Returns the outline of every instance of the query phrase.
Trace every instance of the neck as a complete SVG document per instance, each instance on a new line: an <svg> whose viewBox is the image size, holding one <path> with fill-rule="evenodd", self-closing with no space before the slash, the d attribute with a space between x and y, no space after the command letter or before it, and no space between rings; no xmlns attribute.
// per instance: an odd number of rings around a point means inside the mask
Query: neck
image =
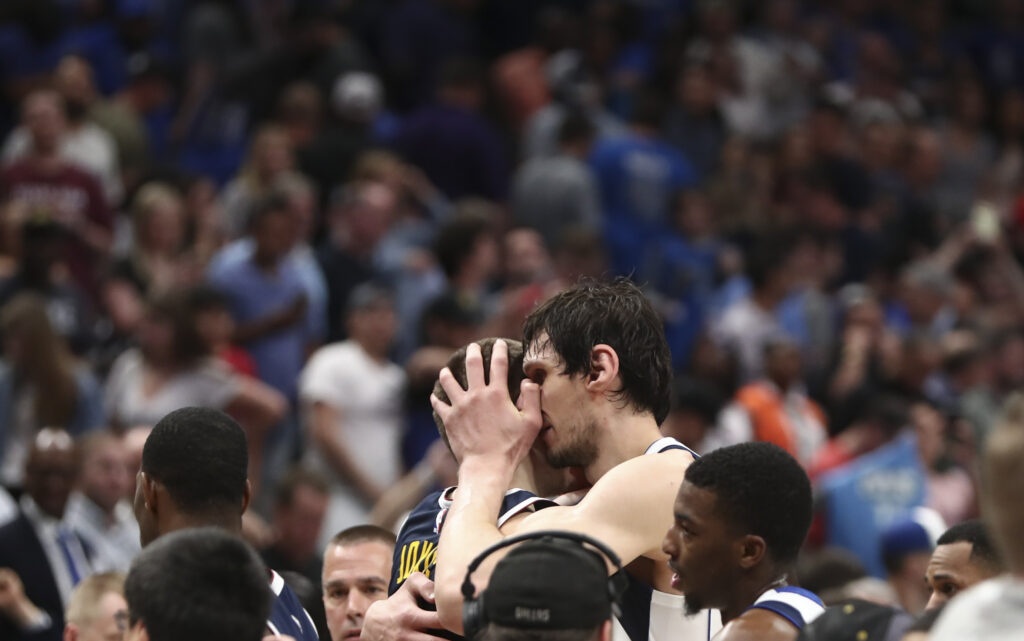
<svg viewBox="0 0 1024 641"><path fill-rule="evenodd" d="M784 572L772 571L759 574L741 579L733 593L733 598L720 609L723 625L742 615L744 611L753 605L760 596L769 590L787 585L787 576Z"/></svg>
<svg viewBox="0 0 1024 641"><path fill-rule="evenodd" d="M267 256L258 251L253 253L253 263L259 268L264 271L273 271L277 265L277 261L274 257Z"/></svg>
<svg viewBox="0 0 1024 641"><path fill-rule="evenodd" d="M160 528L161 535L180 530L205 527L216 527L233 534L241 535L242 530L241 515L218 517L191 515L176 513L168 516Z"/></svg>
<svg viewBox="0 0 1024 641"><path fill-rule="evenodd" d="M600 437L599 453L595 461L584 469L586 479L593 484L614 467L632 458L642 455L652 443L663 437L651 413L634 413L630 407L619 409L613 409L609 415L599 422Z"/></svg>

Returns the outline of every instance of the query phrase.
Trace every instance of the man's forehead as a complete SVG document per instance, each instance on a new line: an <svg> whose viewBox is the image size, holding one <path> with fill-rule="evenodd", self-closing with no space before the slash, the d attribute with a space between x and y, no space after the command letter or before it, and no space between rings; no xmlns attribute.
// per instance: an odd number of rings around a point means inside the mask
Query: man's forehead
<svg viewBox="0 0 1024 641"><path fill-rule="evenodd" d="M933 552L929 562L929 566L934 567L940 566L947 569L953 569L964 566L969 563L972 550L972 544L967 541L956 541L958 542L938 545Z"/></svg>
<svg viewBox="0 0 1024 641"><path fill-rule="evenodd" d="M532 362L545 361L554 363L558 361L558 356L554 349L550 339L546 332L541 332L527 345L524 355L524 364L528 365Z"/></svg>
<svg viewBox="0 0 1024 641"><path fill-rule="evenodd" d="M341 569L348 568L365 568L390 563L392 559L392 550L385 543L378 541L363 541L355 543L342 545L330 545L325 555L324 562L325 567Z"/></svg>

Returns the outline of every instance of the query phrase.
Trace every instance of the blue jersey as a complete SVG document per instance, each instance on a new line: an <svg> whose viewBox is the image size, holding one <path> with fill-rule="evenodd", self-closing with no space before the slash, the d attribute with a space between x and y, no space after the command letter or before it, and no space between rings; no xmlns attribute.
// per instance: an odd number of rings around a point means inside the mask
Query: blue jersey
<svg viewBox="0 0 1024 641"><path fill-rule="evenodd" d="M767 610L781 616L791 623L799 630L814 620L824 612L824 604L818 596L807 590L798 587L786 586L766 591L746 610L757 609Z"/></svg>
<svg viewBox="0 0 1024 641"><path fill-rule="evenodd" d="M389 594L394 594L409 575L420 571L433 581L441 526L453 501L451 497L455 487L450 487L427 496L410 514L402 526L398 535L395 548ZM513 489L505 493L497 523L499 528L515 515L555 505L553 501L539 497L527 490Z"/></svg>
<svg viewBox="0 0 1024 641"><path fill-rule="evenodd" d="M277 573L271 570L271 579L270 586L274 596L270 616L266 626L276 635L288 635L299 641L319 641L319 637L312 619L302 606L297 596L285 583L284 579Z"/></svg>

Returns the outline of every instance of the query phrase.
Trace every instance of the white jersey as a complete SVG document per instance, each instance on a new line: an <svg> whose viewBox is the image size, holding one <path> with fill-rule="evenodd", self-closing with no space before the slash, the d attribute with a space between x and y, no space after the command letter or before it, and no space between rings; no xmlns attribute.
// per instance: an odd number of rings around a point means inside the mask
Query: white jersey
<svg viewBox="0 0 1024 641"><path fill-rule="evenodd" d="M613 622L613 641L706 641L723 628L718 610L703 610L690 618L684 615L683 596L659 591L628 574L629 584L622 601L622 616ZM675 439L666 437L652 443L645 451L645 455L653 455L672 450L683 450L698 458L697 454Z"/></svg>

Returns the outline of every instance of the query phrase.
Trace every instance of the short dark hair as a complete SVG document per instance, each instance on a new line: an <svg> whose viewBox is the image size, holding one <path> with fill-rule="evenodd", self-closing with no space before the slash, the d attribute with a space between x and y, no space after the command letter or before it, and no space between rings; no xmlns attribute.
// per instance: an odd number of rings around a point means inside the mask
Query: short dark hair
<svg viewBox="0 0 1024 641"><path fill-rule="evenodd" d="M337 533L330 539L329 546L342 546L365 542L378 541L394 547L396 541L396 537L394 533L388 530L378 526L366 524L352 527L342 530Z"/></svg>
<svg viewBox="0 0 1024 641"><path fill-rule="evenodd" d="M182 288L165 292L152 297L148 302L148 313L170 324L172 331L173 356L178 366L190 367L210 354L210 347L199 332L195 320L195 308L191 299L192 293L190 289Z"/></svg>
<svg viewBox="0 0 1024 641"><path fill-rule="evenodd" d="M513 402L519 401L520 385L524 377L523 367L524 347L520 341L509 339L502 339L490 337L476 341L476 345L480 345L483 363L485 382L489 382L491 356L493 352L493 347L497 340L504 340L508 347L508 389ZM465 365L467 345L455 351L448 359L446 366L463 389L468 389L468 380ZM443 421L435 410L433 417L442 440L451 450ZM446 404L450 404L450 399L438 381L434 384L433 394Z"/></svg>
<svg viewBox="0 0 1024 641"><path fill-rule="evenodd" d="M594 628L582 629L554 630L525 628L517 628L490 623L486 626L477 637L478 641L591 641L597 638L600 626Z"/></svg>
<svg viewBox="0 0 1024 641"><path fill-rule="evenodd" d="M223 412L209 408L187 407L173 411L157 423L145 443L142 456L142 471L153 479L163 484L179 509L192 515L213 515L232 509L241 510L247 480L248 450L245 433L235 420Z"/></svg>
<svg viewBox="0 0 1024 641"><path fill-rule="evenodd" d="M596 130L592 120L581 110L571 110L563 119L559 127L558 134L558 142L561 144L569 144L577 142L593 140Z"/></svg>
<svg viewBox="0 0 1024 641"><path fill-rule="evenodd" d="M449 89L484 88L484 67L480 60L467 56L453 56L442 61L437 73L437 86L441 89Z"/></svg>
<svg viewBox="0 0 1024 641"><path fill-rule="evenodd" d="M773 444L762 442L750 442L722 448L696 459L685 471L685 481L697 487L712 492L716 498L716 508L720 514L746 533L760 536L765 540L769 553L776 560L783 563L795 560L806 537L812 518L812 492L808 476L796 460L784 450Z"/></svg>
<svg viewBox="0 0 1024 641"><path fill-rule="evenodd" d="M276 214L281 214L286 215L289 210L290 203L287 197L281 193L273 192L256 201L249 210L248 223L248 227L250 231L256 231L266 218Z"/></svg>
<svg viewBox="0 0 1024 641"><path fill-rule="evenodd" d="M588 279L554 296L531 312L524 325L524 346L531 346L543 333L561 361L563 374L578 376L588 374L591 369L591 352L595 345L606 344L614 349L619 359L619 374L623 384L617 396L640 413L651 412L659 424L665 420L670 408L672 376L671 356L660 318L641 290L627 278L617 278L607 283Z"/></svg>
<svg viewBox="0 0 1024 641"><path fill-rule="evenodd" d="M295 466L288 470L278 483L274 495L274 504L278 507L288 507L292 505L295 493L299 487L307 487L311 488L321 495L327 495L329 491L328 482L322 475L312 470L299 466Z"/></svg>
<svg viewBox="0 0 1024 641"><path fill-rule="evenodd" d="M745 273L755 290L763 288L785 266L797 243L796 233L789 229L776 231L762 238L747 252Z"/></svg>
<svg viewBox="0 0 1024 641"><path fill-rule="evenodd" d="M708 425L713 425L716 421L719 413L726 403L725 396L713 386L697 379L684 377L676 380L673 385L672 406L672 412L689 412L698 416L702 422Z"/></svg>
<svg viewBox="0 0 1024 641"><path fill-rule="evenodd" d="M162 537L144 549L133 562L125 584L125 595L132 624L141 621L151 641L218 641L229 638L239 641L258 641L262 638L270 610L272 596L265 567L250 546L234 536L215 528L201 528L177 531Z"/></svg>
<svg viewBox="0 0 1024 641"><path fill-rule="evenodd" d="M201 284L191 288L188 292L187 300L193 314L214 311L230 311L230 299L226 293L221 289L208 284Z"/></svg>
<svg viewBox="0 0 1024 641"><path fill-rule="evenodd" d="M973 562L978 562L993 570L1002 571L1004 567L1003 561L991 538L987 527L981 519L971 519L954 525L945 531L938 539L936 545L945 545L963 542L971 543L971 553L969 558Z"/></svg>
<svg viewBox="0 0 1024 641"><path fill-rule="evenodd" d="M440 229L434 244L434 251L441 267L447 277L452 278L457 274L466 259L471 256L479 239L493 232L492 222L485 216L471 212L457 213Z"/></svg>

